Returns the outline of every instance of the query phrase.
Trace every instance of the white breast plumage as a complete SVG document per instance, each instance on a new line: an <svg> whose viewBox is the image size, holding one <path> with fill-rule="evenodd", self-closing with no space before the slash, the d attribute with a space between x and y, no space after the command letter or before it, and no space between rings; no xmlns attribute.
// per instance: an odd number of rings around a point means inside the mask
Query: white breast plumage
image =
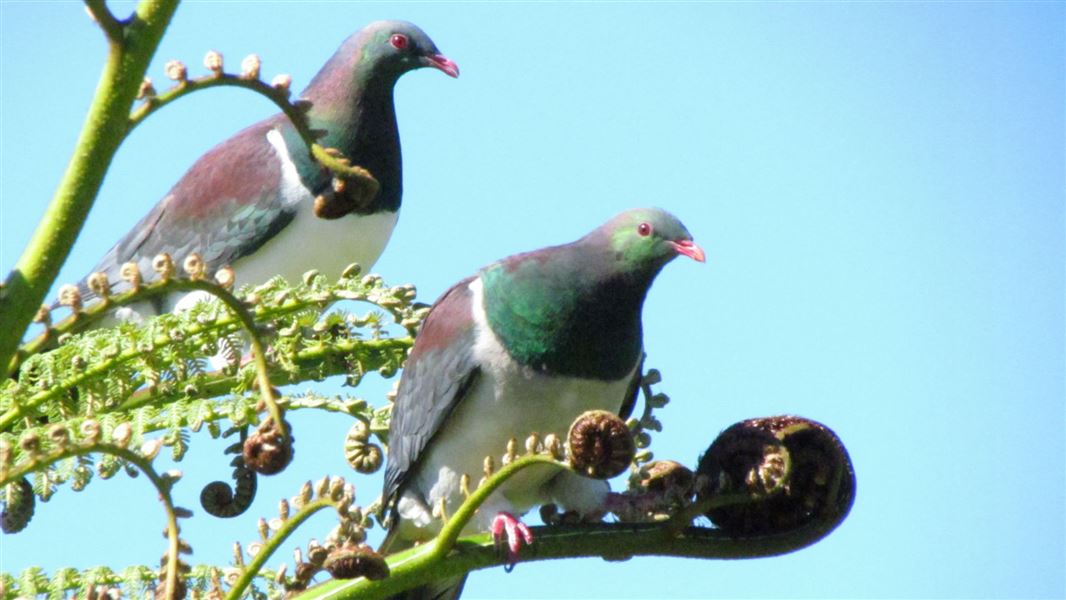
<svg viewBox="0 0 1066 600"><path fill-rule="evenodd" d="M273 147L282 166L280 192L287 202L297 205L294 220L253 255L237 261L234 265L238 285L248 283L261 283L276 275L281 275L291 282L297 282L304 272L313 268L318 270L329 278L336 279L347 265L357 261L366 271L377 261L387 243L398 219L398 212L383 212L371 215L349 215L329 221L315 216L312 210L314 199L302 183L281 134L275 129L267 133L267 139Z"/></svg>

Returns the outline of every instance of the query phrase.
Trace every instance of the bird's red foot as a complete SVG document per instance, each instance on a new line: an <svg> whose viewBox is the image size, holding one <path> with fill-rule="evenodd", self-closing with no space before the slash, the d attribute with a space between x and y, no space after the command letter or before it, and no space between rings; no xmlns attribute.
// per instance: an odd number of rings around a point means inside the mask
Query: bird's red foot
<svg viewBox="0 0 1066 600"><path fill-rule="evenodd" d="M519 551L523 543L527 545L532 544L533 536L529 528L518 518L507 512L499 512L492 521L491 531L495 543L499 549L506 539L508 563L505 568L509 572L517 561Z"/></svg>

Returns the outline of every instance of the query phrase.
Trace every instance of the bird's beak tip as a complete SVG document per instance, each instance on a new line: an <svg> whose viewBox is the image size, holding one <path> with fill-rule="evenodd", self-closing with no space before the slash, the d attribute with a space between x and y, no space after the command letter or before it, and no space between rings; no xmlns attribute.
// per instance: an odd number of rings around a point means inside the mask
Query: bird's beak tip
<svg viewBox="0 0 1066 600"><path fill-rule="evenodd" d="M678 254L687 256L692 259L703 264L706 260L706 256L704 250L694 242L690 240L683 240L679 242L671 242Z"/></svg>
<svg viewBox="0 0 1066 600"><path fill-rule="evenodd" d="M458 78L460 72L457 64L453 61L441 54L433 54L425 57L424 61L426 65L437 69L443 72L453 78Z"/></svg>

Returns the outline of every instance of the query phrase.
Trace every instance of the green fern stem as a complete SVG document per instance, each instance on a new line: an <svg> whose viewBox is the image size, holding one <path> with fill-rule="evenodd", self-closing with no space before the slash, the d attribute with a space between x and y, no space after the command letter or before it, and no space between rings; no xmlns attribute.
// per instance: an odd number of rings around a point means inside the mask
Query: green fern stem
<svg viewBox="0 0 1066 600"><path fill-rule="evenodd" d="M751 558L778 555L794 551L814 543L832 531L846 515L846 511L786 532L747 536L741 536L716 529L690 526L691 520L710 509L753 501L747 494L731 494L712 498L691 507L669 520L657 523L607 523L573 526L532 527L535 543L522 549L521 562L580 557L601 557L608 560L623 560L640 555L672 556L700 558ZM389 557L390 577L377 581L361 579L329 581L296 597L301 600L368 600L387 597L432 581L460 575L476 570L506 564L511 559L501 555L490 535L482 534L462 538L458 535L490 494L516 473L533 465L551 464L563 468L570 467L546 455L527 455L516 459L493 474L469 496L442 529L433 543L416 547Z"/></svg>
<svg viewBox="0 0 1066 600"><path fill-rule="evenodd" d="M709 559L737 559L775 556L797 551L818 541L830 533L841 520L817 521L786 532L746 537L706 527L688 527L676 534L665 523L606 523L585 525L533 527L534 543L522 548L521 563L567 558L596 557L611 561L621 561L636 556L666 556ZM430 553L424 546L390 557L390 577L377 581L362 579L328 581L297 596L295 600L372 600L386 598L403 591L437 580L462 575L473 571L507 564L510 560L499 553L489 533L460 538L447 559L430 564L416 559Z"/></svg>
<svg viewBox="0 0 1066 600"><path fill-rule="evenodd" d="M5 482L15 481L35 471L41 470L64 459L96 453L110 454L122 459L135 466L144 473L156 489L166 511L168 544L167 559L167 590L173 592L177 583L179 544L177 515L170 493L170 484L162 479L152 466L150 460L127 448L112 443L95 442L66 445L49 453L33 457L7 472L0 475L0 480Z"/></svg>
<svg viewBox="0 0 1066 600"><path fill-rule="evenodd" d="M226 595L226 600L235 600L239 599L255 577L259 574L266 562L289 536L305 521L320 510L328 508L336 508L336 503L328 497L318 499L307 503L294 515L282 522L281 527L267 540L256 554L254 558L241 572L239 577Z"/></svg>
<svg viewBox="0 0 1066 600"><path fill-rule="evenodd" d="M121 26L122 36L109 37L109 51L105 66L72 157L54 197L22 255L0 289L0 374L8 375L19 343L69 254L91 208L114 156L128 132L128 115L149 64L178 5L178 0L141 0L133 17Z"/></svg>
<svg viewBox="0 0 1066 600"><path fill-rule="evenodd" d="M455 544L462 530L469 522L480 507L492 493L511 477L520 471L531 466L540 464L547 465L553 465L565 469L570 468L547 454L532 454L520 457L499 469L482 484L475 489L443 527L437 536L428 558L432 561L443 560Z"/></svg>

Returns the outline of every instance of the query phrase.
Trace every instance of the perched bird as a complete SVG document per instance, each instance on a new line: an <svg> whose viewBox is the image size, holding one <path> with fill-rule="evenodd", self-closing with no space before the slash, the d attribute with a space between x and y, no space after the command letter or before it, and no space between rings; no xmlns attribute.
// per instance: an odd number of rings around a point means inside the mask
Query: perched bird
<svg viewBox="0 0 1066 600"><path fill-rule="evenodd" d="M482 473L485 456L501 456L509 439L523 440L532 433L564 435L574 418L592 408L625 413L633 407L643 352L641 314L646 292L663 266L681 254L703 263L704 253L677 218L660 208L625 211L575 242L512 256L492 264L452 287L435 303L421 329L403 372L391 417L384 495L394 518L382 549L389 553L435 536L442 524L432 513L442 502L449 515L464 501L459 482L464 473L476 482ZM548 466L527 469L510 480L483 505L467 531L506 531L512 549L529 532L514 516L551 501L566 509L587 513L602 508L609 489L607 482L585 478ZM456 579L413 591L409 598L445 598L457 596L464 580Z"/></svg>
<svg viewBox="0 0 1066 600"><path fill-rule="evenodd" d="M168 252L179 264L190 253L200 253L209 274L226 265L234 268L237 284L260 283L278 274L293 282L312 267L335 279L346 265L356 262L368 269L382 253L397 220L402 195L401 154L393 97L394 84L403 73L423 67L434 67L455 78L460 73L456 64L441 54L431 39L415 25L400 21L378 21L347 38L300 96L311 103L307 116L312 129L324 132L318 143L340 150L354 164L368 169L381 186L369 203L359 203L332 188L333 174L316 163L290 121L281 113L249 127L205 153L139 223L104 256L93 272L105 272L117 292L121 290L120 266L132 260L148 277L152 258ZM164 298L149 306L138 306L124 318L135 318L146 310L154 314L174 310L178 298Z"/></svg>

